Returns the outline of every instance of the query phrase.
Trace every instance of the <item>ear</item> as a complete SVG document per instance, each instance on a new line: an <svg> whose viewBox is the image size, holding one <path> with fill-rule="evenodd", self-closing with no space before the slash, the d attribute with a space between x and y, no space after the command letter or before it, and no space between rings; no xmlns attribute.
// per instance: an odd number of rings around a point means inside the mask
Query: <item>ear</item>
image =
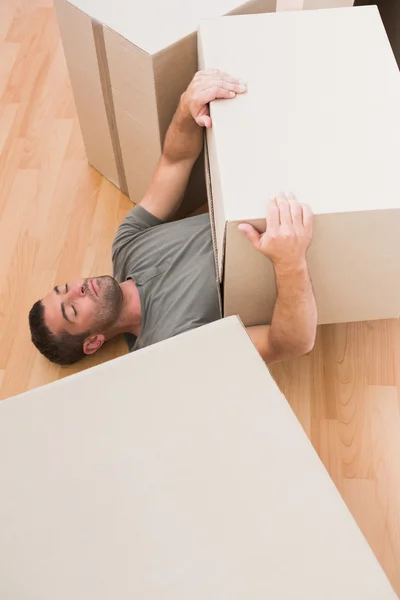
<svg viewBox="0 0 400 600"><path fill-rule="evenodd" d="M83 344L83 349L84 353L88 355L93 354L104 344L105 340L105 336L101 334L96 334L86 338Z"/></svg>

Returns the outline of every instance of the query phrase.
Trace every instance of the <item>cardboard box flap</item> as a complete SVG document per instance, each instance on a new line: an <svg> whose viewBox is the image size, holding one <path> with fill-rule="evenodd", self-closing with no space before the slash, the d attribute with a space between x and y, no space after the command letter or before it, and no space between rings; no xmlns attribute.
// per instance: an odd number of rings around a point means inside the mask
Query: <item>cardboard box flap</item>
<svg viewBox="0 0 400 600"><path fill-rule="evenodd" d="M1 597L10 600L72 600L79 593L82 598L110 599L174 600L194 597L212 600L239 598L287 600L299 597L315 600L328 597L344 600L395 600L395 595L376 560L306 436L238 320L233 318L209 325L1 403L0 422L1 535L0 539Z"/></svg>
<svg viewBox="0 0 400 600"><path fill-rule="evenodd" d="M241 16L201 21L199 35L205 68L217 65L224 70L248 81L248 93L233 100L212 103L211 108L221 173L221 200L227 221L255 219L264 217L266 201L280 190L292 190L302 202L310 204L316 214L399 208L400 171L397 166L400 153L400 78L397 65L376 6ZM260 63L266 76L259 77Z"/></svg>
<svg viewBox="0 0 400 600"><path fill-rule="evenodd" d="M149 2L141 2L133 0L72 0L72 4L92 17L106 25L122 36L150 54L154 54L196 31L200 19L230 13L238 8L238 0L204 0L195 2L184 0L153 0ZM253 0L246 4L272 5L270 10L275 10L277 0Z"/></svg>

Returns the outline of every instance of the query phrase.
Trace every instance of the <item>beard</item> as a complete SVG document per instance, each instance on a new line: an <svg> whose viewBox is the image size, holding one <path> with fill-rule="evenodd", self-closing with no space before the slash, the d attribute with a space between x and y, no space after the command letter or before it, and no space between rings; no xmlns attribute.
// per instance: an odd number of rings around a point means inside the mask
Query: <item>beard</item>
<svg viewBox="0 0 400 600"><path fill-rule="evenodd" d="M123 299L123 294L119 284L112 276L103 276L86 279L83 286L86 292L96 305L96 315L95 320L91 329L91 333L98 333L103 332L114 325L122 311ZM91 286L89 283L90 279L93 279L96 285L98 295L94 294Z"/></svg>

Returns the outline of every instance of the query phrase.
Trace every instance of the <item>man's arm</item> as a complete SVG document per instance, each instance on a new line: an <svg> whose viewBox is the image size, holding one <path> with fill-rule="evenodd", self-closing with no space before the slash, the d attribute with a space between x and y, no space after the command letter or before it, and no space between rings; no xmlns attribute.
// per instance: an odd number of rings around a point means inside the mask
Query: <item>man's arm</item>
<svg viewBox="0 0 400 600"><path fill-rule="evenodd" d="M259 234L251 225L239 225L240 229L244 232L253 245L273 262L276 277L277 291L277 298L270 326L261 326L249 327L247 331L262 357L268 364L304 354L313 348L315 340L317 323L317 309L306 261L306 253L311 241L312 231L312 214L308 206L300 205L292 194L287 197L281 194L268 205L265 234Z"/></svg>
<svg viewBox="0 0 400 600"><path fill-rule="evenodd" d="M182 95L177 109L166 135L163 151L149 188L140 204L144 208L156 217L164 221L170 219L179 208L194 164L203 149L204 127L208 128L212 125L208 106L211 101L222 98L227 99L234 98L236 94L246 92L246 86L238 80L217 70L199 71L186 90Z"/></svg>
<svg viewBox="0 0 400 600"><path fill-rule="evenodd" d="M315 341L316 325L316 305L306 263L304 267L283 273L276 272L278 294L271 325L249 327L247 330L252 340L265 362L269 364L304 354L312 350Z"/></svg>

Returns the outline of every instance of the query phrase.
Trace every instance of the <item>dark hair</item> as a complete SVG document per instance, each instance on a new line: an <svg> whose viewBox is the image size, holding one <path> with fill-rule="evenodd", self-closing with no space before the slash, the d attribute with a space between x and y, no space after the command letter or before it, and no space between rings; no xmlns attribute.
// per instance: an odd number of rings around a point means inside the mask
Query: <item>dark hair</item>
<svg viewBox="0 0 400 600"><path fill-rule="evenodd" d="M47 326L44 319L44 307L40 299L32 307L29 313L29 324L31 332L31 338L33 343L40 352L49 360L60 365L69 365L76 362L85 356L83 349L83 343L88 334L86 333L73 335L64 330L58 335L53 334Z"/></svg>

